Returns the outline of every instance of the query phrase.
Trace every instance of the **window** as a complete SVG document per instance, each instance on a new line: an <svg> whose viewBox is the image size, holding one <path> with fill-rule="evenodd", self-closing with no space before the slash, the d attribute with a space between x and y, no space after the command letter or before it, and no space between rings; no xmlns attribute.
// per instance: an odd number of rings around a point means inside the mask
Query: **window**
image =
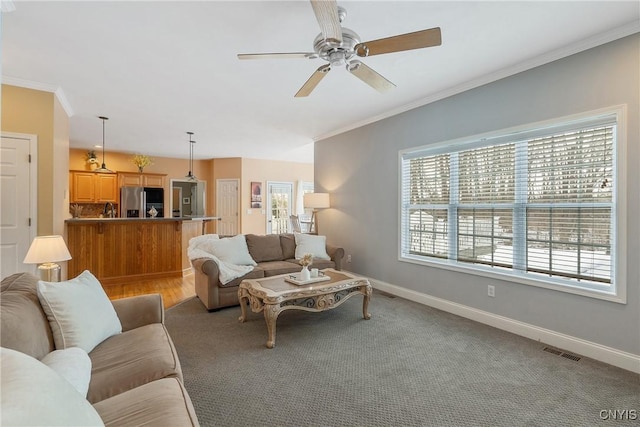
<svg viewBox="0 0 640 427"><path fill-rule="evenodd" d="M559 122L473 139L404 151L400 153L401 184L400 259L476 271L481 274L498 274L504 279L505 275L522 282L560 289L569 289L616 296L616 169L618 113L608 112L593 116Z"/></svg>

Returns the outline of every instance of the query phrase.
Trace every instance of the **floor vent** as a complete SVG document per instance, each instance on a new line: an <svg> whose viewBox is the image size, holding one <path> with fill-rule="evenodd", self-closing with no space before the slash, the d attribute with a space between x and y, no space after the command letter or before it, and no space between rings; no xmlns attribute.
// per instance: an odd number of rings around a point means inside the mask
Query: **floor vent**
<svg viewBox="0 0 640 427"><path fill-rule="evenodd" d="M571 360L578 361L582 358L578 356L570 353L564 353L560 356Z"/></svg>
<svg viewBox="0 0 640 427"><path fill-rule="evenodd" d="M543 350L550 353L557 355L562 355L562 351L558 350L554 348L549 347L545 347Z"/></svg>
<svg viewBox="0 0 640 427"><path fill-rule="evenodd" d="M581 357L571 353L565 352L561 350L551 347L546 347L542 350L562 357L575 361L580 361Z"/></svg>

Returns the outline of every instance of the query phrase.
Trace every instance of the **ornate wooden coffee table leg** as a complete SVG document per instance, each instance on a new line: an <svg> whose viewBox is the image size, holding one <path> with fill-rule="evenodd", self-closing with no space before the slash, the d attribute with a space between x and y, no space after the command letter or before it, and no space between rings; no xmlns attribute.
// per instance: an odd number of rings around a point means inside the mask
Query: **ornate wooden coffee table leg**
<svg viewBox="0 0 640 427"><path fill-rule="evenodd" d="M242 323L243 322L245 322L247 318L246 314L246 307L248 303L249 299L248 298L248 292L244 289L240 288L238 293L241 310L241 315L238 320Z"/></svg>
<svg viewBox="0 0 640 427"><path fill-rule="evenodd" d="M267 327L268 333L268 340L266 344L267 348L275 348L276 330L276 323L280 310L279 305L271 305L265 304L264 309L264 315Z"/></svg>
<svg viewBox="0 0 640 427"><path fill-rule="evenodd" d="M368 307L370 299L372 293L372 289L371 285L366 285L362 291L363 291L363 315L364 319L368 320L371 318L371 314L368 311Z"/></svg>

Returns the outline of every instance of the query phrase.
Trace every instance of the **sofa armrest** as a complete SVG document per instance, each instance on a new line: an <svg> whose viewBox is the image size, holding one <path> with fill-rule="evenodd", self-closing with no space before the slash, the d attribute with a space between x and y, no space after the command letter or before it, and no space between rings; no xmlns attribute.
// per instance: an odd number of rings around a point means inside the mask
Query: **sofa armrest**
<svg viewBox="0 0 640 427"><path fill-rule="evenodd" d="M336 270L342 270L342 260L344 256L345 252L343 248L329 245L326 245L327 254L329 255L332 261L334 261Z"/></svg>
<svg viewBox="0 0 640 427"><path fill-rule="evenodd" d="M209 258L200 258L192 260L191 261L194 270L199 270L210 278L210 280L218 280L219 274L219 268L216 262Z"/></svg>
<svg viewBox="0 0 640 427"><path fill-rule="evenodd" d="M146 325L156 323L164 323L164 310L162 298L161 294L149 294L113 300L112 303L115 310L122 325L123 332L137 328Z"/></svg>

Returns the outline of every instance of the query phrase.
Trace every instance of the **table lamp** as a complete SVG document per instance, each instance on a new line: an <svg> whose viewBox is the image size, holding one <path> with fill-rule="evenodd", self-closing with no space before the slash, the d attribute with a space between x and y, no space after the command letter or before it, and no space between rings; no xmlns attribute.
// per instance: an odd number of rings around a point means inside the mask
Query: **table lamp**
<svg viewBox="0 0 640 427"><path fill-rule="evenodd" d="M312 209L311 228L310 232L318 233L318 220L316 214L318 209L330 208L330 197L329 193L305 193L303 197L303 202L304 208L308 208Z"/></svg>
<svg viewBox="0 0 640 427"><path fill-rule="evenodd" d="M52 235L50 236L39 236L34 239L29 249L23 262L25 264L39 264L38 269L41 280L52 282L60 282L60 267L56 262L68 260L72 258L62 237L58 235Z"/></svg>

